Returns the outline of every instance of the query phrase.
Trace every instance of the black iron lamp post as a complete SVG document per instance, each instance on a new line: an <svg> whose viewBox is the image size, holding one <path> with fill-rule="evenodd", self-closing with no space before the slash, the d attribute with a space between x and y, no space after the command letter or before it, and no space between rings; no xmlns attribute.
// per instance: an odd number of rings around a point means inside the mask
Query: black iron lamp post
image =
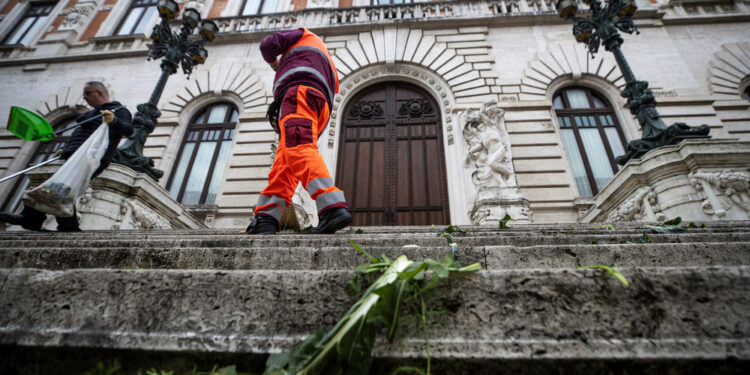
<svg viewBox="0 0 750 375"><path fill-rule="evenodd" d="M638 81L629 66L620 47L623 41L617 29L630 34L634 32L639 33L632 18L637 8L634 0L609 0L605 6L598 0L583 0L590 8L591 15L587 18L576 17L577 0L557 0L557 8L561 17L574 22L573 33L578 42L585 43L592 56L598 51L601 42L605 49L613 53L626 82L626 87L620 95L627 98L626 104L632 113L636 115L642 128L642 138L629 143L625 154L615 158L618 164L623 165L632 158L638 158L650 150L659 147L678 143L684 139L693 138L709 138L710 128L705 124L693 129L684 123L678 123L668 126L664 123L656 109L656 100L646 81Z"/></svg>
<svg viewBox="0 0 750 375"><path fill-rule="evenodd" d="M182 16L182 25L179 33L173 32L169 25L169 20L175 19L179 12L178 4L173 0L160 0L157 4L157 8L162 19L160 23L155 26L150 37L153 43L148 60L164 58L161 63L162 73L147 103L137 105L137 111L133 117L134 133L118 149L113 162L125 165L139 172L145 172L157 181L163 176L164 172L154 168L154 163L152 159L143 155L143 149L147 136L153 131L160 113L156 106L165 86L169 76L177 72L177 67L181 65L183 72L189 76L195 66L204 63L207 57L207 52L203 47L203 43L212 41L219 30L214 22L205 20L201 22L201 17L197 10L190 8L184 9ZM194 28L198 28L198 32L201 38L193 34Z"/></svg>

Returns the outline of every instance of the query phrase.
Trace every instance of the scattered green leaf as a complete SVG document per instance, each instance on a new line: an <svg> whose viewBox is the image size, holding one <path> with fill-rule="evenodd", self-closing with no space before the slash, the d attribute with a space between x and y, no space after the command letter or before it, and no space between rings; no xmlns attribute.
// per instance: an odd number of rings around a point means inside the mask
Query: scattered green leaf
<svg viewBox="0 0 750 375"><path fill-rule="evenodd" d="M511 218L509 214L507 212L504 217L499 222L499 224L498 229L503 230L501 229L505 229L512 228L506 224Z"/></svg>
<svg viewBox="0 0 750 375"><path fill-rule="evenodd" d="M645 233L644 232L642 236L638 241L638 243L654 243L654 242L653 238L649 235Z"/></svg>
<svg viewBox="0 0 750 375"><path fill-rule="evenodd" d="M638 229L648 229L655 233L666 234L670 234L683 232L687 231L687 227L683 226L681 217L677 217L671 220L666 221L661 225L643 225Z"/></svg>
<svg viewBox="0 0 750 375"><path fill-rule="evenodd" d="M615 229L613 225L611 224L607 224L609 225L600 226L601 229L603 229L611 231L615 231Z"/></svg>
<svg viewBox="0 0 750 375"><path fill-rule="evenodd" d="M363 374L367 374L372 363L371 351L375 336L374 323L379 321L388 329L387 338L392 340L400 335L400 323L406 315L416 315L422 323L427 354L427 364L426 371L411 367L400 367L396 373L409 374L430 374L430 352L427 331L427 316L429 312L425 304L425 294L436 288L439 281L448 277L453 273L459 274L475 272L482 268L479 263L459 268L451 255L441 262L429 259L419 262L413 262L403 255L392 261L384 254L378 259L363 249L354 241L349 240L353 247L368 258L370 262L357 266L355 279L347 285L348 292L360 292L363 286L364 277L375 272L382 272L381 276L372 283L339 322L324 336L320 331L298 344L288 352L271 355L266 363L265 375L310 374L341 374L345 367L350 367ZM463 230L453 226L446 229L441 235ZM428 278L424 271L431 271Z"/></svg>
<svg viewBox="0 0 750 375"><path fill-rule="evenodd" d="M614 277L620 281L625 287L629 287L629 283L625 277L618 271L614 269L615 265L608 266L606 265L589 265L587 266L578 266L577 268L599 269L605 271L609 275Z"/></svg>
<svg viewBox="0 0 750 375"><path fill-rule="evenodd" d="M115 359L114 362L108 365L101 361L99 362L94 370L90 370L85 373L87 375L114 375L118 373L122 365Z"/></svg>

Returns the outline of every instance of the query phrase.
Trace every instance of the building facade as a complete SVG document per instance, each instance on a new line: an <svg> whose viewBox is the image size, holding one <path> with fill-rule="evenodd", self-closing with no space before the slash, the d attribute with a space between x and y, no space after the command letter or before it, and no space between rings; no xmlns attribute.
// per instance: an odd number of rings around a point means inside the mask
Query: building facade
<svg viewBox="0 0 750 375"><path fill-rule="evenodd" d="M277 136L265 119L266 106L272 101L273 70L261 58L258 47L263 37L279 30L305 26L325 40L338 70L341 92L336 97L329 124L317 144L338 186L344 190L355 215L355 225L489 224L508 214L518 223L576 222L591 206L594 198L621 168L614 162L629 141L641 138L638 121L628 110L620 94L625 82L612 55L602 49L593 57L572 37L572 25L557 16L554 0L450 1L302 0L209 0L181 2L216 22L221 32L207 47L209 58L188 77L180 73L170 77L158 106L162 114L143 151L165 174L157 183L210 228L245 228L259 193L266 184ZM35 109L58 128L86 109L81 90L87 80L103 81L113 97L135 112L135 106L147 100L160 74L157 62L147 60L150 31L159 20L155 0L70 0L64 1L0 0L0 79L5 87L0 93L0 118L6 118L12 105ZM624 35L623 50L637 78L649 81L665 123L708 124L714 139L750 140L750 0L638 0L635 20L641 35ZM4 130L0 131L0 176L13 173L50 156L65 140L64 136L46 144L25 143ZM0 184L3 211L16 210L26 179ZM315 206L303 188L294 197L297 219L304 225L316 223Z"/></svg>

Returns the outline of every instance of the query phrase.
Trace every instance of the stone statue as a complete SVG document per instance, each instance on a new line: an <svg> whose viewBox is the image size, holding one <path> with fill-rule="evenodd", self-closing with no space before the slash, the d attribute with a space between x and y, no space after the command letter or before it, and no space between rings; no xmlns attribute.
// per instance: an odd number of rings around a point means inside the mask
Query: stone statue
<svg viewBox="0 0 750 375"><path fill-rule="evenodd" d="M459 117L464 125L463 136L468 146L465 161L466 168L474 167L470 178L477 188L472 205L468 211L469 217L475 225L494 225L504 218L506 214L510 215L513 223L530 223L532 219L532 213L530 209L528 200L524 199L516 181L512 163L511 147L508 133L505 128L502 119L505 111L497 106L497 101L491 101L482 105L481 109L467 109Z"/></svg>
<svg viewBox="0 0 750 375"><path fill-rule="evenodd" d="M515 185L515 181L512 164L510 145L508 134L501 122L504 110L496 106L496 100L484 104L480 110L469 109L460 115L466 118L463 134L468 145L468 150L465 162L466 167L474 166L476 170L472 173L472 180L478 187L489 186L502 186Z"/></svg>

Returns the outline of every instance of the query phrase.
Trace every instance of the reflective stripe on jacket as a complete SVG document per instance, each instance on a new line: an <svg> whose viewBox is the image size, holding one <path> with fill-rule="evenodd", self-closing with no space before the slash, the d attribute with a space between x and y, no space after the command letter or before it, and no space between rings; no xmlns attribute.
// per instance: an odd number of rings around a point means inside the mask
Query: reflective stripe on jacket
<svg viewBox="0 0 750 375"><path fill-rule="evenodd" d="M278 55L282 55L275 75L273 91L275 99L279 99L289 87L302 84L315 87L325 94L327 100L331 106L335 94L339 92L339 84L338 77L334 63L324 43L318 36L306 29L302 28L294 30L279 32L264 38L260 47L265 60L271 63Z"/></svg>

